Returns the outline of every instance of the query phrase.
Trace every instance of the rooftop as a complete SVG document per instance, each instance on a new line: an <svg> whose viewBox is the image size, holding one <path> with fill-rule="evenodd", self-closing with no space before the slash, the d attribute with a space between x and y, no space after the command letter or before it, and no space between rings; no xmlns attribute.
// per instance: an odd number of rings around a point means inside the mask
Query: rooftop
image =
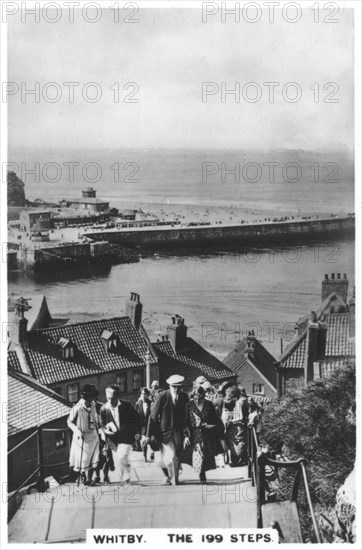
<svg viewBox="0 0 362 550"><path fill-rule="evenodd" d="M80 197L75 198L71 198L67 200L66 201L66 202L75 203L96 204L109 204L109 201L93 197Z"/></svg>
<svg viewBox="0 0 362 550"><path fill-rule="evenodd" d="M7 357L8 365L9 369L14 371L21 372L22 372L22 370L20 362L17 354L15 350L8 350Z"/></svg>
<svg viewBox="0 0 362 550"><path fill-rule="evenodd" d="M194 380L199 376L204 375L210 382L223 380L232 378L234 376L232 372L228 367L191 338L187 337L185 349L176 353L169 340L153 343L152 345L158 357L160 369L160 385L165 384L166 379L173 374L182 374L185 378L185 386L192 386Z"/></svg>
<svg viewBox="0 0 362 550"><path fill-rule="evenodd" d="M147 341L132 324L130 318L126 317L121 317L66 325L37 331L29 334L28 348L24 348L25 355L32 371L33 376L44 384L50 384L66 380L128 368L144 366L148 345ZM119 337L117 349L112 351L106 351L101 336L104 330L112 332ZM64 359L59 341L62 338L68 339L74 346L74 357ZM156 362L151 353L151 365Z"/></svg>
<svg viewBox="0 0 362 550"><path fill-rule="evenodd" d="M224 362L234 373L240 368L249 360L255 367L275 388L276 386L276 376L273 364L275 359L262 344L257 338L254 338L254 357L250 354L246 354L247 344L247 337L240 341L236 347L230 352L224 360Z"/></svg>
<svg viewBox="0 0 362 550"><path fill-rule="evenodd" d="M44 386L37 381L19 372L9 370L8 387L8 397L10 405L8 411L8 435L11 436L23 431L30 429L68 415L71 407L66 400L48 388Z"/></svg>

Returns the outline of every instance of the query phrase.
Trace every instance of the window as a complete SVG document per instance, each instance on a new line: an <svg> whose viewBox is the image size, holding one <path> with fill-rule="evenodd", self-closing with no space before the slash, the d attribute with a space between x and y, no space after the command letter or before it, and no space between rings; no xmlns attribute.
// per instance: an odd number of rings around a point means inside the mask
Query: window
<svg viewBox="0 0 362 550"><path fill-rule="evenodd" d="M105 350L109 352L113 352L117 351L118 347L118 337L114 332L104 329L101 335L101 337Z"/></svg>
<svg viewBox="0 0 362 550"><path fill-rule="evenodd" d="M264 395L264 384L258 384L254 383L253 386L253 394L260 394Z"/></svg>
<svg viewBox="0 0 362 550"><path fill-rule="evenodd" d="M135 390L141 388L143 385L143 371L141 370L137 370L139 371L133 371L133 389Z"/></svg>
<svg viewBox="0 0 362 550"><path fill-rule="evenodd" d="M127 373L122 373L116 376L116 384L119 386L121 394L122 393L127 393Z"/></svg>
<svg viewBox="0 0 362 550"><path fill-rule="evenodd" d="M71 384L67 386L67 388L68 400L72 403L76 403L79 399L79 384L77 383L73 384Z"/></svg>
<svg viewBox="0 0 362 550"><path fill-rule="evenodd" d="M66 436L65 431L60 431L62 432L56 432L55 437L55 445L56 449L63 447L66 445Z"/></svg>
<svg viewBox="0 0 362 550"><path fill-rule="evenodd" d="M60 346L62 354L63 359L67 359L75 357L74 356L74 345L68 338L62 337L61 337L58 342L59 347Z"/></svg>

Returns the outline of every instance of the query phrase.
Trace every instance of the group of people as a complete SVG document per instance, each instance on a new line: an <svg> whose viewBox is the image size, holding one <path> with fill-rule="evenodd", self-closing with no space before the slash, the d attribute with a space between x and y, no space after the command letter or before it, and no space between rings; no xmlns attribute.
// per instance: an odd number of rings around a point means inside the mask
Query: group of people
<svg viewBox="0 0 362 550"><path fill-rule="evenodd" d="M197 378L189 396L182 390L184 376L174 375L167 379L168 390L161 390L156 380L149 388L141 387L139 399L134 405L121 399L119 387L115 385L106 388L106 404L98 402L99 392L93 385L87 384L82 388L80 401L72 408L67 424L73 432L73 436L70 454L70 467L86 486L100 483L100 474L103 470L103 482L109 482L108 474L118 466L122 482L128 482L131 476L130 457L132 450L142 451L147 463L149 446L151 451L151 458L162 470L165 476L164 484L178 485L182 462L191 465L198 474L201 483L206 482L206 472L216 468L216 456L223 455L225 463L232 467L247 464L246 442L248 425L257 425L260 415L260 407L252 398L248 399L244 388L240 388L226 381L216 390L204 376Z"/></svg>

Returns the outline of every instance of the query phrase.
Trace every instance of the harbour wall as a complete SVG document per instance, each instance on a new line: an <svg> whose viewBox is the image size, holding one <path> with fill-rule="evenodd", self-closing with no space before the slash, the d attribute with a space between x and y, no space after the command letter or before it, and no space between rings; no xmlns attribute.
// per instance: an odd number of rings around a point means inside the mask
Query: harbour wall
<svg viewBox="0 0 362 550"><path fill-rule="evenodd" d="M341 235L354 232L355 222L354 217L349 217L266 223L262 224L225 226L204 226L157 228L148 228L128 230L109 230L98 232L85 232L83 236L96 241L106 239L110 242L118 243L127 246L137 247L148 246L157 248L166 247L201 245L208 243L227 242L237 242L241 244L261 244L269 242L289 242L296 239L310 239L317 238L323 235L332 234Z"/></svg>
<svg viewBox="0 0 362 550"><path fill-rule="evenodd" d="M27 246L22 243L17 251L18 263L19 267L25 270L36 271L55 271L74 268L80 266L91 264L106 264L127 263L139 260L132 251L125 250L118 244L112 243L102 240L102 242L84 242L64 243L51 246L45 246L39 245Z"/></svg>

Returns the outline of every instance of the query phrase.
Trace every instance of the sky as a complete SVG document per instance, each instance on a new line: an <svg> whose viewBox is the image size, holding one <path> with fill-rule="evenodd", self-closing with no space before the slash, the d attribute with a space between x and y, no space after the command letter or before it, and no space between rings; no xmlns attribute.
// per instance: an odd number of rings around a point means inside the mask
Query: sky
<svg viewBox="0 0 362 550"><path fill-rule="evenodd" d="M114 22L114 12L104 8L99 22L89 23L76 10L74 23L68 23L69 13L64 12L58 22L51 24L41 15L40 22L35 22L33 16L27 16L24 24L19 13L8 17L8 79L20 90L7 98L9 109L9 147L95 148L276 149L353 149L353 12L342 8L337 15L338 23L314 23L312 10L303 10L301 20L293 24L284 20L280 12L276 12L274 23L270 23L266 10L259 21L253 24L242 19L239 24L229 15L222 24L220 13L208 17L203 23L200 9L142 9L133 17L138 23ZM302 97L296 102L287 101L280 91L290 82L296 82ZM86 85L95 81L103 94L98 102L90 102L83 99L82 90L92 98L97 89ZM239 103L232 94L221 100L222 81L226 89L234 89L236 82L240 83ZM39 82L40 97L38 103L31 94L21 98L21 89L33 89ZM42 92L53 98L57 88L46 86L51 82L57 82L60 100L54 103L43 99ZM266 82L281 83L275 89L275 101L271 103ZM204 82L211 82L215 93L202 98L202 90ZM69 89L64 82L80 83L74 89L74 102L69 101ZM123 102L125 97L133 91L138 102ZM114 101L115 83L119 83L119 102ZM293 98L297 88L287 87L287 97ZM252 102L257 89L262 94L258 101ZM245 86L250 82L257 82L258 88ZM328 96L337 102L324 102Z"/></svg>

